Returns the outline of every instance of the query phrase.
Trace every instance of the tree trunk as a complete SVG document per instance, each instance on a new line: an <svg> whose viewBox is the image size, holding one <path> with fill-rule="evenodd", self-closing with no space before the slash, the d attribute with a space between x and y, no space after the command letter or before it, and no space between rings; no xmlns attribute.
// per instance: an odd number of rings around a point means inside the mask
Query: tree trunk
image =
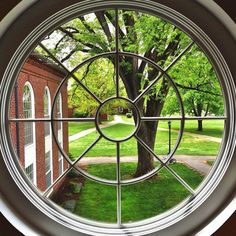
<svg viewBox="0 0 236 236"><path fill-rule="evenodd" d="M154 159L153 155L149 152L138 142L137 144L138 154L138 163L136 171L134 175L134 177L138 177L146 174L153 170L155 168L154 163ZM156 134L157 130L157 122L155 121L151 121L153 122L148 122L149 124L142 123L144 124L142 124L138 133L138 137L147 145L148 145L151 150L154 150Z"/></svg>
<svg viewBox="0 0 236 236"><path fill-rule="evenodd" d="M198 131L203 131L203 121L202 120L198 120Z"/></svg>

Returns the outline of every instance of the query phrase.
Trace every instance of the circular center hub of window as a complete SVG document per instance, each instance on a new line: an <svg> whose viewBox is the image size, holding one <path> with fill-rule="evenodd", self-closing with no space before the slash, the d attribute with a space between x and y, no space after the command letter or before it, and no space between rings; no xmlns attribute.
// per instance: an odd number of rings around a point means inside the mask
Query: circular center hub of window
<svg viewBox="0 0 236 236"><path fill-rule="evenodd" d="M125 98L112 98L105 101L99 108L96 115L96 125L99 133L105 138L111 141L117 142L126 140L132 137L135 133L139 127L140 119L139 113L136 107L132 102Z"/></svg>

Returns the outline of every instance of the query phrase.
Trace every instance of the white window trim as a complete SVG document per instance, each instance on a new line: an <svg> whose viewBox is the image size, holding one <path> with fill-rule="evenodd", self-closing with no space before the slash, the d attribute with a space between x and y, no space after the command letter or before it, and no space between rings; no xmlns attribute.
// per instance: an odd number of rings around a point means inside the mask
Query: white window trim
<svg viewBox="0 0 236 236"><path fill-rule="evenodd" d="M59 144L60 144L62 149L63 149L63 122L60 122L61 129L59 130L58 128L57 132L58 134L58 138ZM63 116L62 98L62 95L63 94L59 93L58 98L58 103L57 110L59 106L59 111L56 112L60 113L60 117L56 117L58 118L62 118ZM58 171L59 171L61 167L62 169L62 174L64 171L64 164L63 157L59 150L58 151L58 156L59 154L58 160ZM63 163L61 165L63 166L59 166L61 164L59 163Z"/></svg>
<svg viewBox="0 0 236 236"><path fill-rule="evenodd" d="M46 136L45 137L45 156L47 152L50 151L50 169L47 173L45 171L45 177L49 171L51 171L51 184L53 181L53 156L52 139L52 135L51 124L50 127L50 134ZM45 91L47 91L48 101L48 114L50 118L51 104L51 96L50 91L47 85L45 88Z"/></svg>
<svg viewBox="0 0 236 236"><path fill-rule="evenodd" d="M25 162L25 169L32 164L33 164L33 179L34 179L33 183L37 186L37 175L36 156L36 135L35 122L33 122L33 143L29 145L24 146L24 150L25 156L24 154ZM23 88L27 86L29 88L31 95L31 118L35 118L35 98L33 88L30 82L28 81L24 84Z"/></svg>

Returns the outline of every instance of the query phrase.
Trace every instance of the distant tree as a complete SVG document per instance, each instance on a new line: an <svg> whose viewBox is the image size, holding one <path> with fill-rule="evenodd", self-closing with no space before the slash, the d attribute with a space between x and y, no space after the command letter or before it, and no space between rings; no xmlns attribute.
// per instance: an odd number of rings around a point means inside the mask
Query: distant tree
<svg viewBox="0 0 236 236"><path fill-rule="evenodd" d="M213 68L211 64L207 58L202 51L195 47L193 47L189 54L184 55L170 73L171 77L173 78L177 86L180 90L181 94L184 104L185 110L189 115L193 115L199 117L204 117L210 115L223 115L224 113L223 99L219 81L218 80ZM166 99L165 112L167 114L174 114L179 107L176 99L176 95L173 91L169 93L169 97ZM197 131L203 131L203 121L198 119Z"/></svg>

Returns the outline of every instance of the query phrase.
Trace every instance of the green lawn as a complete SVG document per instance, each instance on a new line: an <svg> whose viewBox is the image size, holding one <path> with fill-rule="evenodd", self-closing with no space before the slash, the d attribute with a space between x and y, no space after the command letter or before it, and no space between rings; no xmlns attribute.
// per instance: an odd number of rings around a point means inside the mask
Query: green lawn
<svg viewBox="0 0 236 236"><path fill-rule="evenodd" d="M129 136L134 132L135 128L133 125L120 124L116 124L116 125L109 127L101 129L103 130L103 134L109 137L110 138L117 140L123 139Z"/></svg>
<svg viewBox="0 0 236 236"><path fill-rule="evenodd" d="M203 123L203 131L197 131L198 123L197 121L192 120L189 120L185 121L185 127L184 131L198 134L207 135L209 136L221 138L224 130L224 121L222 120L204 120ZM171 125L172 129L177 130L179 130L180 125L180 121L171 121ZM168 121L160 121L159 123L159 127L168 129ZM127 118L126 116L122 116L122 118L124 121L133 123L133 118Z"/></svg>
<svg viewBox="0 0 236 236"><path fill-rule="evenodd" d="M73 135L82 131L92 128L96 127L95 126L94 122L68 122L68 128L69 136Z"/></svg>
<svg viewBox="0 0 236 236"><path fill-rule="evenodd" d="M128 186L123 186L121 189L121 194L122 222L124 223L136 221L148 218L164 212L172 208L189 196L189 192L166 170L162 169L157 177L145 181L141 183ZM93 220L112 223L116 223L116 187L99 184L92 181L86 180L84 185L81 190L79 200L77 201L74 213L80 216ZM197 172L186 167L185 165L178 163L170 166L177 172L181 172L182 176L189 184L192 188L196 188L200 184L204 177ZM88 166L89 173L109 179L114 175L115 164L99 164L97 165L92 165ZM134 172L136 167L134 163L121 163L121 170L128 175Z"/></svg>
<svg viewBox="0 0 236 236"><path fill-rule="evenodd" d="M181 143L176 153L178 155L213 155L217 155L220 144L219 143L202 140L196 137L193 137L189 135L184 135ZM109 156L116 156L116 144L107 140L103 138L85 155L90 157ZM70 142L69 147L69 151L75 158L79 156L87 147L93 143L98 136L97 131L92 133L72 142ZM160 130L157 133L155 148L155 152L159 155L166 155L168 152L168 132ZM136 139L132 138L130 140L121 143L121 156L130 156L137 155L137 144ZM106 134L118 134L118 135L122 132L121 125L118 124L111 127L106 128ZM122 125L123 128L125 127L126 132L131 132L134 126L131 125ZM174 145L177 137L177 133L172 131L172 146Z"/></svg>

